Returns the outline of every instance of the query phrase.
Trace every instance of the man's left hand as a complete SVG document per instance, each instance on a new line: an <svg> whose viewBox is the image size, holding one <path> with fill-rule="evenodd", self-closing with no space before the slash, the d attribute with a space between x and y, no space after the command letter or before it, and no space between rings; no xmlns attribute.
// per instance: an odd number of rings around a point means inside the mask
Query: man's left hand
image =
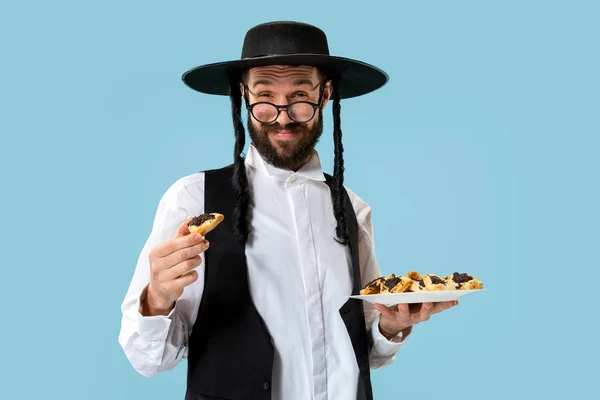
<svg viewBox="0 0 600 400"><path fill-rule="evenodd" d="M406 330L412 326L428 320L432 315L457 305L458 301L450 301L446 302L405 304L398 304L397 306L387 307L381 304L375 304L375 308L381 313L379 324L380 331L386 338L390 339L402 331Z"/></svg>

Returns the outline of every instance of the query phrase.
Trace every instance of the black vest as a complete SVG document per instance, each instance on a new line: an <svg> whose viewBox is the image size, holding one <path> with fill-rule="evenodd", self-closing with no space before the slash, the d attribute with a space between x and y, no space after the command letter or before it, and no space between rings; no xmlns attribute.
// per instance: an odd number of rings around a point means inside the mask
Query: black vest
<svg viewBox="0 0 600 400"><path fill-rule="evenodd" d="M272 341L264 322L254 306L250 294L244 243L233 236L232 220L235 198L231 186L233 169L231 165L225 168L205 171L205 212L219 212L226 216L225 220L205 237L210 241L210 248L204 255L206 268L204 290L197 318L189 340L189 346L186 400L228 399L233 400L271 400L271 377L274 354ZM340 310L340 316L346 325L354 350L360 373L357 400L373 400L368 353L373 345L366 330L362 300L349 299ZM349 233L354 275L353 294L358 294L361 287L358 252L358 229L356 217L348 195L344 192L345 198L344 205ZM333 178L326 174L326 182L331 187Z"/></svg>

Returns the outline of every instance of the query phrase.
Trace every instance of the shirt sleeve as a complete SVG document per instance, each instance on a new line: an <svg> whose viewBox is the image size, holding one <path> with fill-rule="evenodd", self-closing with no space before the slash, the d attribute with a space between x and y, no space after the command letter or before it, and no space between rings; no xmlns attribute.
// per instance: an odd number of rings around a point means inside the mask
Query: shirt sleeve
<svg viewBox="0 0 600 400"><path fill-rule="evenodd" d="M191 285L185 288L182 296L177 301L174 308L167 316L142 316L140 307L145 298L150 276L149 253L152 248L172 238L181 224L190 216L190 212L180 205L180 192L174 185L165 193L158 206L151 232L141 252L127 293L121 306L122 318L118 340L127 358L136 371L146 377L151 377L164 370L172 369L181 361L187 357L188 338L196 317L204 283L204 262L198 267L199 279ZM193 213L202 211L194 207Z"/></svg>
<svg viewBox="0 0 600 400"><path fill-rule="evenodd" d="M359 259L361 274L361 287L382 275L375 255L374 232L372 224L372 211L369 205L367 204L352 192L348 190L354 208L356 213L359 226ZM371 369L375 369L394 363L397 351L401 348L412 331L412 329L407 330L404 334L400 333L395 337L388 339L382 335L379 329L379 322L380 314L374 307L374 305L368 302L364 302L365 316L365 321L367 329L373 344L369 357Z"/></svg>

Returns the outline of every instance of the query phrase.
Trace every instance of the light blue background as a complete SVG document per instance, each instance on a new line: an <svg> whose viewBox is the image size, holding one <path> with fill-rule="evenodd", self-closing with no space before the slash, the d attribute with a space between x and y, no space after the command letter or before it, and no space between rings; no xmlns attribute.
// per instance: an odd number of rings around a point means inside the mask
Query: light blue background
<svg viewBox="0 0 600 400"><path fill-rule="evenodd" d="M348 185L373 207L378 257L383 274L413 269L434 273L469 272L483 279L487 292L465 297L460 306L419 325L393 365L373 372L375 399L429 398L460 399L552 399L591 398L597 394L598 350L599 184L599 2L586 1L371 1L354 4L322 1L233 3L200 1L24 1L3 1L0 7L0 170L2 174L1 219L1 399L182 399L185 388L185 363L148 381L132 369L119 346L120 306L162 193L180 176L232 162L233 139L228 99L195 93L180 82L182 72L199 64L238 58L245 31L256 23L287 18L315 24L327 31L332 53L371 62L390 73L390 84L373 94L341 103ZM328 107L324 137L319 146L325 170L332 172L331 115Z"/></svg>

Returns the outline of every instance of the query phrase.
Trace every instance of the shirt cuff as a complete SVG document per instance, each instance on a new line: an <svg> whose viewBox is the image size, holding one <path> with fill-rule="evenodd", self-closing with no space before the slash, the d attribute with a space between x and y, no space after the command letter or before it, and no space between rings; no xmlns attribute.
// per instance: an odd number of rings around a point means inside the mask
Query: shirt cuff
<svg viewBox="0 0 600 400"><path fill-rule="evenodd" d="M171 324L175 316L176 310L176 304L166 317L162 315L154 316L143 316L141 312L142 310L142 302L145 300L147 292L147 285L142 291L138 297L136 306L137 310L136 317L137 331L142 338L149 341L158 340L162 341L167 336Z"/></svg>
<svg viewBox="0 0 600 400"><path fill-rule="evenodd" d="M405 341L412 331L412 326L403 332L402 331L390 339L388 339L380 332L379 327L380 314L378 314L373 321L370 329L373 341L373 350L379 355L393 355L401 348Z"/></svg>

